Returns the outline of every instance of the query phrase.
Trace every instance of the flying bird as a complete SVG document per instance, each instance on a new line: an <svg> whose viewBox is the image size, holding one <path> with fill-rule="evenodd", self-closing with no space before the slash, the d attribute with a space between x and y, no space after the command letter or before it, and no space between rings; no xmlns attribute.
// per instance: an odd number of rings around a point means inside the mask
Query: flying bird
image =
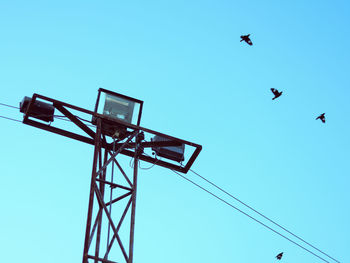
<svg viewBox="0 0 350 263"><path fill-rule="evenodd" d="M325 113L323 113L317 117L316 120L319 119L320 119L324 124L326 120L325 119Z"/></svg>
<svg viewBox="0 0 350 263"><path fill-rule="evenodd" d="M281 260L282 256L283 256L283 252L280 253L276 256L277 260Z"/></svg>
<svg viewBox="0 0 350 263"><path fill-rule="evenodd" d="M250 34L246 35L239 36L241 37L241 38L240 42L245 41L247 44L252 45L253 45L253 44L250 38L249 39Z"/></svg>
<svg viewBox="0 0 350 263"><path fill-rule="evenodd" d="M271 99L273 100L281 96L282 94L282 90L280 93L277 89L271 88L271 90L275 97Z"/></svg>

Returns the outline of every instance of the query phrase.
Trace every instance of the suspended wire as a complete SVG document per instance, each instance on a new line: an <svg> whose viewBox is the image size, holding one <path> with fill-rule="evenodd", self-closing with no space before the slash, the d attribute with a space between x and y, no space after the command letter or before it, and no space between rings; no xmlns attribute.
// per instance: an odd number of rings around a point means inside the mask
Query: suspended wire
<svg viewBox="0 0 350 263"><path fill-rule="evenodd" d="M261 216L269 221L282 229L293 236L300 240L311 247L329 258L339 263L341 263L339 261L322 251L303 239L295 234L288 230L284 227L274 221L258 211L245 203L231 194L226 191L212 182L202 176L194 171L190 169L190 171L213 186L232 198L245 206Z"/></svg>
<svg viewBox="0 0 350 263"><path fill-rule="evenodd" d="M65 116L61 117L63 116L58 116L54 115L54 118L58 118L57 119L69 122L71 121L68 119L67 120Z"/></svg>
<svg viewBox="0 0 350 263"><path fill-rule="evenodd" d="M63 121L72 122L72 121L68 119L64 119L67 117L58 116L54 115L54 118L58 119ZM2 118L18 122L22 122L21 123L23 122L20 120L15 119L4 116L0 116L0 118ZM86 125L91 127L95 127L95 126L87 124ZM43 116L45 115L39 115L41 116L36 116L38 117Z"/></svg>
<svg viewBox="0 0 350 263"><path fill-rule="evenodd" d="M174 170L171 169L172 171L184 179L201 189L216 198L232 208L238 211L261 225L270 230L289 241L315 256L325 262L330 263L330 262L301 245L282 234L276 230L275 230L262 222L250 215L240 209L228 202L211 192L198 184L187 178Z"/></svg>
<svg viewBox="0 0 350 263"><path fill-rule="evenodd" d="M75 117L83 121L87 122L92 123L92 121L90 121L75 115ZM93 127L95 127L94 125Z"/></svg>
<svg viewBox="0 0 350 263"><path fill-rule="evenodd" d="M149 167L141 167L141 164L139 160L139 168L143 170L149 170L154 167L159 160L158 158L157 161L156 161Z"/></svg>
<svg viewBox="0 0 350 263"><path fill-rule="evenodd" d="M0 116L2 118L7 119L13 121L19 122L22 123L22 121L15 119L3 116Z"/></svg>
<svg viewBox="0 0 350 263"><path fill-rule="evenodd" d="M129 166L130 168L134 168L134 157L131 157L129 162Z"/></svg>
<svg viewBox="0 0 350 263"><path fill-rule="evenodd" d="M19 109L19 107L12 106L7 104L1 103L0 104L0 105L12 108Z"/></svg>
<svg viewBox="0 0 350 263"><path fill-rule="evenodd" d="M157 154L155 154L155 157L156 161L152 163L150 167L141 167L141 162L142 161L138 160L138 167L143 170L148 170L154 167L158 162L162 160L162 158L157 156ZM129 162L129 166L132 168L134 168L134 157L131 157L131 158ZM147 156L152 158L152 156L151 156L144 151L141 153ZM129 143L128 143L125 145L131 146L133 146ZM146 140L142 140L142 141L147 142Z"/></svg>
<svg viewBox="0 0 350 263"><path fill-rule="evenodd" d="M4 116L0 116L2 118L18 122L21 122L22 124L22 121L15 119ZM19 109L19 107L12 106L7 104L1 103L0 104L2 106L4 106L12 108Z"/></svg>
<svg viewBox="0 0 350 263"><path fill-rule="evenodd" d="M54 115L53 117L58 119L61 120L71 122L73 122L69 119L65 119L68 118L64 115ZM1 106L4 106L16 109L21 109L18 107L2 103L0 103ZM92 123L92 121L87 120L78 116L74 115L77 118L85 122ZM12 120L22 122L22 121L17 120L1 116L1 117ZM42 114L44 115L37 115L37 117L50 116L48 115ZM86 124L86 125L92 127L96 127L93 125Z"/></svg>
<svg viewBox="0 0 350 263"><path fill-rule="evenodd" d="M333 260L339 263L339 261L324 252L311 244L300 237L291 232L287 229L253 208L234 196L212 182L202 176L193 170L191 168L190 171L219 190L232 198L253 211L275 225L279 227L296 238L303 242L324 255ZM199 185L187 178L183 176L174 170L171 170L180 176L211 195L233 208L247 216L253 220L279 235L298 246L317 257L326 262L329 262L324 259L306 248L297 243L275 230L236 207L221 198ZM54 115L55 118L66 121L73 122L68 119L63 119L67 116ZM157 161L153 163L150 167L146 168L141 168L139 160L139 167L144 170L151 169L161 159L157 159ZM22 121L3 116L0 115L0 117L6 119L22 123ZM12 108L19 109L19 107L17 107L2 103L0 105ZM86 122L93 123L90 121L77 116L74 116L79 119ZM113 149L115 144L115 139L113 143ZM90 125L86 125L89 126L94 127L96 126ZM113 170L112 172L112 178L113 176ZM149 156L146 152L145 154ZM112 188L111 193L112 195Z"/></svg>
<svg viewBox="0 0 350 263"><path fill-rule="evenodd" d="M157 158L157 156L155 153L155 157L156 161L152 163L153 164L149 167L142 168L141 165L140 161L139 164L139 168L144 170L148 170L154 167L158 162L159 161L161 160L161 157ZM151 157L151 156L144 152L143 154L144 154L149 157Z"/></svg>
<svg viewBox="0 0 350 263"><path fill-rule="evenodd" d="M67 118L66 116L62 116L54 115L55 118L65 121L72 122L70 119L65 119ZM84 119L77 116L74 116L77 118L84 121L91 123L90 121ZM95 129L95 126L94 125L84 124L87 126L94 127Z"/></svg>

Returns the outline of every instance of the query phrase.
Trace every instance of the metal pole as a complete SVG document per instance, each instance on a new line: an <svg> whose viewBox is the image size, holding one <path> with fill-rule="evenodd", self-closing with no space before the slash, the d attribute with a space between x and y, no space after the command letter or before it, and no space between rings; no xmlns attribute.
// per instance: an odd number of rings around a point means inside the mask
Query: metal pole
<svg viewBox="0 0 350 263"><path fill-rule="evenodd" d="M132 263L133 261L133 251L134 241L135 221L135 217L136 201L137 185L138 165L138 159L140 147L139 136L139 132L136 136L135 154L134 159L134 164L133 185L133 189L132 196L131 201L132 199L131 218L130 233L129 254L129 259L128 263Z"/></svg>
<svg viewBox="0 0 350 263"><path fill-rule="evenodd" d="M98 159L100 153L101 143L101 120L99 117L97 120L97 129L95 139L95 145L94 154L93 165L91 181L88 210L87 221L86 229L84 246L83 259L82 263L88 263L88 257L89 245L90 233L92 218L93 207L94 193L94 189Z"/></svg>
<svg viewBox="0 0 350 263"><path fill-rule="evenodd" d="M98 226L96 239L95 256L95 257L99 257L100 245L101 236L102 224L102 217L103 219L102 212L102 208L100 204L99 207L99 211L100 217L98 217ZM107 170L106 168L102 174L101 173L102 180L100 180L100 184L99 185L102 197L104 197L105 189L105 185L104 181L106 178L106 174ZM102 167L102 149L100 149L99 168L100 170ZM103 162L104 164L107 160L108 154L107 155L107 150L104 150L104 158ZM95 260L95 263L98 263L98 260ZM101 210L101 214L100 212Z"/></svg>

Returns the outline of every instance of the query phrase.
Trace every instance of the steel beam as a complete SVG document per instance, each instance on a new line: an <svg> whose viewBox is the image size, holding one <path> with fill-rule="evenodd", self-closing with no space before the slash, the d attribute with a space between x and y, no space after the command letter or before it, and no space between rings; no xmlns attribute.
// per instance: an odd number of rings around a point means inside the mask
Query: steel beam
<svg viewBox="0 0 350 263"><path fill-rule="evenodd" d="M96 174L97 164L99 156L101 144L101 121L99 118L97 121L97 129L95 139L95 144L94 155L92 172L91 181L90 191L89 198L89 202L87 220L85 238L84 246L83 259L83 263L88 263L88 257L90 234L91 225L93 209L93 204L95 188L95 184Z"/></svg>
<svg viewBox="0 0 350 263"><path fill-rule="evenodd" d="M132 263L134 256L135 220L136 210L136 205L138 170L140 160L153 164L184 173L188 171L197 157L203 146L187 141L183 140L139 126L143 103L141 103L140 113L137 121L137 125L130 124L118 119L108 117L97 113L97 107L94 112L60 101L34 93L25 113L24 112L23 123L29 125L89 144L94 146L94 151L88 207L84 245L83 258L82 263L88 263L89 258L96 263L100 262L107 263L117 263L108 258L110 254L118 245L122 255L122 259L118 259L118 263ZM48 102L78 127L83 135L56 127L49 123L49 124L37 121L31 111L36 100ZM165 160L160 160L144 153L144 149L152 147L164 147L179 146L184 144L195 148L186 164L170 162ZM107 122L118 127L124 127L128 130L128 134L127 138L113 143L108 143L106 139L106 135L102 125ZM121 154L133 158L134 164L130 178L116 159ZM127 186L123 185L119 182L115 183L112 176L110 180L107 177L107 168L112 165L112 174L116 165L119 168L118 175L122 175L126 181ZM126 250L119 235L119 231L123 224L127 224L130 228L128 244L128 248ZM88 115L91 119L96 127L96 132L89 128L82 120L87 121L77 115L73 114L72 110ZM143 141L144 137L139 136L140 133L146 133L150 136L159 136L165 138L166 141L155 142L151 140L150 142ZM123 210L117 210L119 218L114 213L112 217L112 205L123 205L127 204ZM108 234L106 247L101 241L107 224L108 224ZM113 189L122 189L128 191L124 194L118 193L118 197L113 197ZM106 185L110 187L110 200L105 202ZM112 237L109 241L109 232L110 226L112 229ZM97 199L98 207L94 207L94 203ZM107 218L107 223L103 220L103 216ZM130 217L130 221L126 222L126 217ZM90 247L94 243L94 250ZM129 200L125 199L130 196ZM100 255L104 255L102 259Z"/></svg>

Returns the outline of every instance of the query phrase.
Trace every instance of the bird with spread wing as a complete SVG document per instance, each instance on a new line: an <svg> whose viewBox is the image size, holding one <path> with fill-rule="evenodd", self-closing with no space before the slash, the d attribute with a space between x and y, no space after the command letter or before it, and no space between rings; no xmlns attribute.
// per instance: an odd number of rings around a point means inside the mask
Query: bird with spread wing
<svg viewBox="0 0 350 263"><path fill-rule="evenodd" d="M280 93L277 89L271 88L271 90L275 97L271 99L273 100L281 96L282 94L282 90Z"/></svg>
<svg viewBox="0 0 350 263"><path fill-rule="evenodd" d="M283 256L283 252L280 253L276 256L277 260L281 260L282 256Z"/></svg>
<svg viewBox="0 0 350 263"><path fill-rule="evenodd" d="M316 120L320 119L324 124L326 120L325 119L325 113L323 113L317 117Z"/></svg>
<svg viewBox="0 0 350 263"><path fill-rule="evenodd" d="M240 42L245 41L247 44L252 45L253 45L253 44L250 38L250 34L246 35L242 35L241 38Z"/></svg>

